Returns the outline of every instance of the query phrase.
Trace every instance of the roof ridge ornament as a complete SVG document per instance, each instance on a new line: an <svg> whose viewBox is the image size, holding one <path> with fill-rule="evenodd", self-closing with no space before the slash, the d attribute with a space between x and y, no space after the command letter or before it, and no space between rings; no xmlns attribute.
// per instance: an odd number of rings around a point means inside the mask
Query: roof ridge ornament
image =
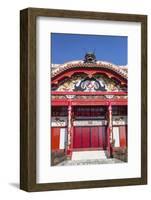
<svg viewBox="0 0 151 200"><path fill-rule="evenodd" d="M95 52L87 52L85 55L84 59L84 63L96 63L96 57L94 53Z"/></svg>

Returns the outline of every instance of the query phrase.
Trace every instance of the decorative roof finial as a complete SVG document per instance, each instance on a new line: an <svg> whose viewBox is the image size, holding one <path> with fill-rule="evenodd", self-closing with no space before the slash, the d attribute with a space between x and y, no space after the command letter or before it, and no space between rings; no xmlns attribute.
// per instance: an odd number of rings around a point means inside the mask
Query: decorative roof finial
<svg viewBox="0 0 151 200"><path fill-rule="evenodd" d="M94 53L95 52L88 52L85 54L84 63L96 63L96 57Z"/></svg>

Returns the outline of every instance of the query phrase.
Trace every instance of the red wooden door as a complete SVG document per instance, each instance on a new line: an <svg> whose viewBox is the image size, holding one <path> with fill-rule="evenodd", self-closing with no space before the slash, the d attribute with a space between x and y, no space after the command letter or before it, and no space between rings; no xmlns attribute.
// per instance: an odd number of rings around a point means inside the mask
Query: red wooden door
<svg viewBox="0 0 151 200"><path fill-rule="evenodd" d="M91 147L94 148L98 148L99 146L99 127L91 127L91 131L90 129L91 133Z"/></svg>
<svg viewBox="0 0 151 200"><path fill-rule="evenodd" d="M104 126L100 127L96 126L97 127L74 127L73 147L74 148L81 148L85 149L90 148L97 148L106 149L107 144L107 140L106 127Z"/></svg>
<svg viewBox="0 0 151 200"><path fill-rule="evenodd" d="M90 127L81 127L82 142L82 148L89 148L90 146Z"/></svg>
<svg viewBox="0 0 151 200"><path fill-rule="evenodd" d="M107 145L107 131L106 133L107 130L105 126L103 126L99 128L102 128L102 137L103 143L102 148L105 149L106 149Z"/></svg>
<svg viewBox="0 0 151 200"><path fill-rule="evenodd" d="M74 133L73 144L73 148L81 148L82 144L81 146L81 127L74 127Z"/></svg>
<svg viewBox="0 0 151 200"><path fill-rule="evenodd" d="M74 131L73 144L73 148L89 148L90 146L90 127L74 127Z"/></svg>
<svg viewBox="0 0 151 200"><path fill-rule="evenodd" d="M105 126L101 126L100 128L99 126L99 148L104 149L106 149L107 143L107 138L106 127Z"/></svg>
<svg viewBox="0 0 151 200"><path fill-rule="evenodd" d="M52 150L56 150L59 149L60 137L60 128L54 127L52 128L51 129L51 148Z"/></svg>
<svg viewBox="0 0 151 200"><path fill-rule="evenodd" d="M119 127L120 131L120 147L126 147L126 126L121 126Z"/></svg>

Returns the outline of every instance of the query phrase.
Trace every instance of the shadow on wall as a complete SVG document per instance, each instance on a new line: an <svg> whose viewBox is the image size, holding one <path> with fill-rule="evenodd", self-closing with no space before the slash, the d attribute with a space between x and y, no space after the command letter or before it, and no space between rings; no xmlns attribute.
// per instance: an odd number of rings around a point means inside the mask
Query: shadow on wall
<svg viewBox="0 0 151 200"><path fill-rule="evenodd" d="M10 186L11 184L11 186L19 189L20 187L19 183L9 183Z"/></svg>

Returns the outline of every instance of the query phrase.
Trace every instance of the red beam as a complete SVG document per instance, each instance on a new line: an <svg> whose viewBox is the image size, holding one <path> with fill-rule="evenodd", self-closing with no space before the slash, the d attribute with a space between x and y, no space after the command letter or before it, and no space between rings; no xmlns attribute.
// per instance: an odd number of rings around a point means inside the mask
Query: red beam
<svg viewBox="0 0 151 200"><path fill-rule="evenodd" d="M68 106L69 105L69 101L67 100L58 100L60 101L56 100L52 100L51 103L52 106Z"/></svg>
<svg viewBox="0 0 151 200"><path fill-rule="evenodd" d="M51 103L52 106L68 106L69 104L69 103L73 106L77 106L81 105L85 106L92 105L92 106L99 105L110 105L108 104L115 105L127 105L127 99L102 99L103 100L99 99L94 100L86 99L77 99L79 100L75 99L73 100L65 99L67 100L55 99L57 100L52 100Z"/></svg>
<svg viewBox="0 0 151 200"><path fill-rule="evenodd" d="M62 91L53 91L52 90L51 95L84 95L82 96L90 95L88 96L92 95L96 95L94 96L101 95L118 95L122 96L123 95L127 95L127 92L106 92L108 91L102 92L81 92L77 91L79 92L73 91L75 92L69 91L64 91L66 92Z"/></svg>

